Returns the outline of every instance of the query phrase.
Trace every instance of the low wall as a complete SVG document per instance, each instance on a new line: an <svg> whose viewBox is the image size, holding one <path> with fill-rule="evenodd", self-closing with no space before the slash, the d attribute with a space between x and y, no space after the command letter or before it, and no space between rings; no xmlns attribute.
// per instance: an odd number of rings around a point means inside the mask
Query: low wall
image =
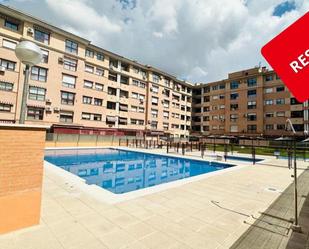
<svg viewBox="0 0 309 249"><path fill-rule="evenodd" d="M0 234L37 224L39 224L40 217L41 197L44 152L46 127L17 125L0 125L0 213Z"/></svg>
<svg viewBox="0 0 309 249"><path fill-rule="evenodd" d="M123 136L117 136L99 135L95 135L73 134L62 134L50 133L46 135L46 142L45 146L48 147L85 147L108 146L126 146L128 140L129 144L132 144L134 140L138 139L143 140L143 137Z"/></svg>

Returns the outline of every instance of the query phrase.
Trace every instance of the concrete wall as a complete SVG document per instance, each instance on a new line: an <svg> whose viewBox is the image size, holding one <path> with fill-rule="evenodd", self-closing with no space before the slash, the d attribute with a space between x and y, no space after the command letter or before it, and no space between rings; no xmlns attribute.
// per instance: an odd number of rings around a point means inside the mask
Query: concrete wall
<svg viewBox="0 0 309 249"><path fill-rule="evenodd" d="M34 127L14 125L0 125L0 213L0 234L37 224L39 224L40 217L41 195L42 183L44 150L45 144L45 127Z"/></svg>

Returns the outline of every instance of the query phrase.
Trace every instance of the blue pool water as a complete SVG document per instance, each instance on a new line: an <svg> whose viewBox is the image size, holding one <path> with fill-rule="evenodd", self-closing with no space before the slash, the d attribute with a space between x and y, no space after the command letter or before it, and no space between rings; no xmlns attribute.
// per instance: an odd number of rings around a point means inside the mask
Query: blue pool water
<svg viewBox="0 0 309 249"><path fill-rule="evenodd" d="M113 149L80 149L76 150L47 150L45 153L45 160L74 174L86 180L87 184L95 184L116 194L124 193L157 185L215 171L234 166L236 165L212 162L184 159L175 157L163 156L152 154Z"/></svg>

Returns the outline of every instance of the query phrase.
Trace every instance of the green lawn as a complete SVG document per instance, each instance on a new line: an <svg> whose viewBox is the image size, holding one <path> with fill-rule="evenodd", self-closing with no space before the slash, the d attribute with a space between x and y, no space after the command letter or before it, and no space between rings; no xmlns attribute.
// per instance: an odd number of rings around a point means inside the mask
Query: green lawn
<svg viewBox="0 0 309 249"><path fill-rule="evenodd" d="M279 150L274 148L256 147L255 146L256 154L259 155L269 155L273 156L275 151L280 151L280 155L283 156L287 156L287 152L286 149L281 149ZM233 151L236 152L240 153L251 154L252 150L252 149L250 146L244 147L238 145L234 145L233 147ZM216 151L224 151L224 145L216 145ZM304 152L300 150L298 150L297 153L297 157L304 157ZM213 149L213 145L211 144L207 144L207 150L212 151ZM309 151L306 152L306 157L309 158ZM231 149L231 146L228 146L228 150L230 153Z"/></svg>

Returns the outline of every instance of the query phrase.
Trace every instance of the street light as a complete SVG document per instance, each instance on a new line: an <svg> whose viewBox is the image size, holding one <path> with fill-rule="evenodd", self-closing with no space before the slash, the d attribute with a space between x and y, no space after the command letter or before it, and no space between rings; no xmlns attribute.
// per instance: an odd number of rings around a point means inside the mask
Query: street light
<svg viewBox="0 0 309 249"><path fill-rule="evenodd" d="M35 43L28 41L22 41L17 45L15 49L15 53L17 57L22 63L26 65L25 72L23 91L22 98L21 106L19 123L22 124L26 123L25 122L26 110L26 104L28 92L28 84L30 69L30 67L39 63L42 59L42 54L41 50Z"/></svg>

